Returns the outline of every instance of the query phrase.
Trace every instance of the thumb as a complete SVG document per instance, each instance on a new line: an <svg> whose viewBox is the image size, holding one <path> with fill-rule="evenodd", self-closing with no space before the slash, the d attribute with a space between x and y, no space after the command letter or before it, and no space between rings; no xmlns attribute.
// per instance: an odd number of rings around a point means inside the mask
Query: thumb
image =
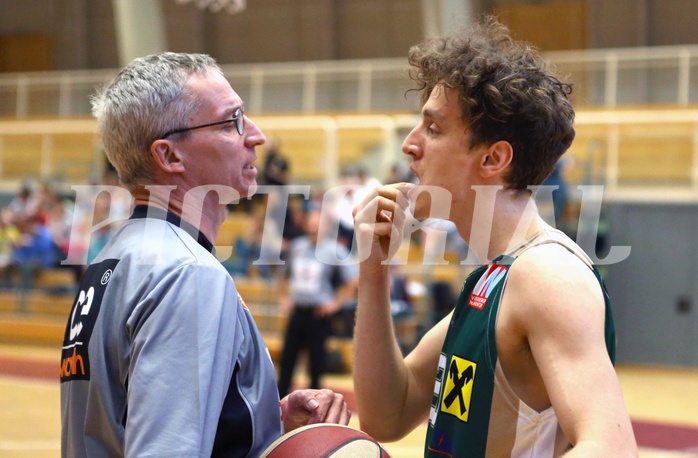
<svg viewBox="0 0 698 458"><path fill-rule="evenodd" d="M319 402L314 398L310 398L306 404L306 408L311 411L317 409L319 406Z"/></svg>

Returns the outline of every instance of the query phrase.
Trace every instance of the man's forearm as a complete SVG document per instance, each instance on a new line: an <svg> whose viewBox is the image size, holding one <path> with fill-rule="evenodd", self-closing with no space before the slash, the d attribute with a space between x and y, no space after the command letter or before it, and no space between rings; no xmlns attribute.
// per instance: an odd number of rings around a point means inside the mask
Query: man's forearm
<svg viewBox="0 0 698 458"><path fill-rule="evenodd" d="M399 417L402 411L407 389L407 371L395 337L390 309L390 300L389 275L387 267L379 272L373 270L369 273L362 269L360 276L354 347L354 375L355 393L359 411L360 426L379 440L396 440L397 424L390 424L386 419Z"/></svg>

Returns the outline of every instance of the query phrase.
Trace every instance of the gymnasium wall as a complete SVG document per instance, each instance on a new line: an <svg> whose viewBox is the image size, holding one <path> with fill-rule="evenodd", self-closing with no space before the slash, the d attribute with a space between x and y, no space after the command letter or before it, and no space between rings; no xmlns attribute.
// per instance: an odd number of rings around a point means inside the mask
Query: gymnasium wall
<svg viewBox="0 0 698 458"><path fill-rule="evenodd" d="M252 0L242 14L214 13L199 10L192 4L181 5L172 0L160 0L165 20L165 31L170 50L210 53L222 63L238 63L404 57L409 47L423 38L422 0ZM474 14L493 10L511 27L515 36L530 41L545 50L551 50L685 44L698 42L694 27L698 20L698 2L690 0L470 0ZM10 49L0 46L0 60L9 53L31 57L50 53L51 57L30 68L14 65L2 67L1 71L93 69L119 67L112 0L3 0L0 18L0 39L41 35L43 43L15 40Z"/></svg>
<svg viewBox="0 0 698 458"><path fill-rule="evenodd" d="M562 1L540 2L532 4L502 2L500 6L495 6L493 10L497 17L511 29L514 38L525 40L544 50L573 50L584 49L588 47L587 19L588 9L586 0L566 0Z"/></svg>
<svg viewBox="0 0 698 458"><path fill-rule="evenodd" d="M52 36L45 33L24 33L22 34L0 35L0 72L17 71L37 71L54 68L54 45Z"/></svg>

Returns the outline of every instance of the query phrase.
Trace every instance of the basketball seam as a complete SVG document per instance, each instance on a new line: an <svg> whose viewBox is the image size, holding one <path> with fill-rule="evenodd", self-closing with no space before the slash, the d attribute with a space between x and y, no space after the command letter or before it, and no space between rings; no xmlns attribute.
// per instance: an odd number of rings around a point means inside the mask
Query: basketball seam
<svg viewBox="0 0 698 458"><path fill-rule="evenodd" d="M352 442L360 440L368 440L367 438L363 437L355 437L350 440L343 443L339 445L329 452L326 456L326 458L330 458L343 447ZM376 455L380 458L382 454L381 449L382 451L382 447L377 443L373 441L369 441L377 445L378 449L378 455Z"/></svg>

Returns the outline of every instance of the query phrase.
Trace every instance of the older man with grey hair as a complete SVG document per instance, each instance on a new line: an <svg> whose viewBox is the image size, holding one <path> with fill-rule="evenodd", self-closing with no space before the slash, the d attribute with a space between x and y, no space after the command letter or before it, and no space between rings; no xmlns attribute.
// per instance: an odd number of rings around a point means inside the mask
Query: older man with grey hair
<svg viewBox="0 0 698 458"><path fill-rule="evenodd" d="M62 454L71 457L104 456L257 456L284 432L305 424L326 421L347 424L350 414L341 396L328 390L302 390L279 401L274 368L268 351L231 277L213 255L213 242L225 215L225 203L253 194L256 187L255 148L267 140L258 127L245 116L243 102L225 78L215 61L207 55L164 53L134 60L93 98L93 108L107 155L134 200L134 212L85 272L65 331L61 372Z"/></svg>

